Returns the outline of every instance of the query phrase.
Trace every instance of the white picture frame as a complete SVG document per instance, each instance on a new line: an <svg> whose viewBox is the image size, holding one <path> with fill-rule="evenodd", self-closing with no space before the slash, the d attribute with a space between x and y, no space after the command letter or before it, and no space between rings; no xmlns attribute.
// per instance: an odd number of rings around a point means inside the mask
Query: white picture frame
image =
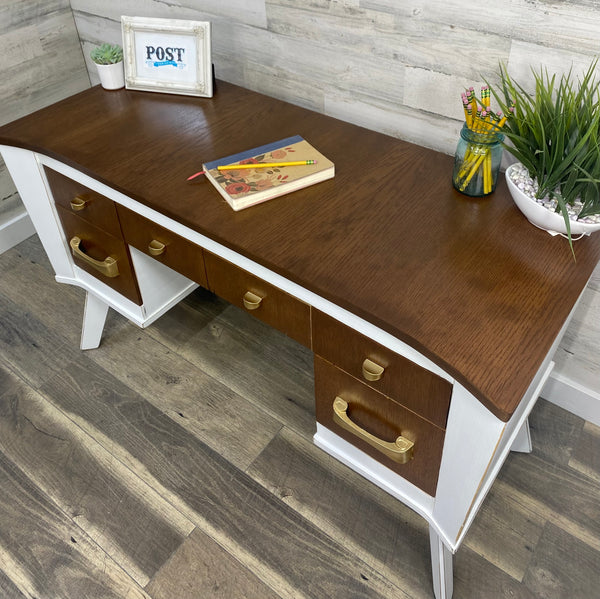
<svg viewBox="0 0 600 599"><path fill-rule="evenodd" d="M121 16L125 73L125 85L127 89L209 97L213 96L213 78L211 56L211 35L210 22L140 17Z"/></svg>

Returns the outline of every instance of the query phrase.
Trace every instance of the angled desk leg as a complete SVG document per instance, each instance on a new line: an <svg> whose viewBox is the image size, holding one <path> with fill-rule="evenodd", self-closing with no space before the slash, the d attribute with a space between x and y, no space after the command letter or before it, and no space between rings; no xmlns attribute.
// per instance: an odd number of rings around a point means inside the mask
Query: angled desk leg
<svg viewBox="0 0 600 599"><path fill-rule="evenodd" d="M429 526L430 546L433 583L435 599L451 599L453 592L453 553L442 541L437 533L432 526ZM518 432L511 446L511 451L530 453L532 448L528 419L525 419Z"/></svg>
<svg viewBox="0 0 600 599"><path fill-rule="evenodd" d="M84 314L80 347L83 350L90 349L94 349L98 347L100 343L104 326L108 311L109 306L94 295L87 291L84 309Z"/></svg>
<svg viewBox="0 0 600 599"><path fill-rule="evenodd" d="M532 452L532 445L529 426L529 421L527 417L523 423L516 436L511 446L510 450L515 452L530 453Z"/></svg>
<svg viewBox="0 0 600 599"><path fill-rule="evenodd" d="M453 555L451 550L446 547L433 527L429 526L430 545L433 583L435 599L451 599L453 592Z"/></svg>

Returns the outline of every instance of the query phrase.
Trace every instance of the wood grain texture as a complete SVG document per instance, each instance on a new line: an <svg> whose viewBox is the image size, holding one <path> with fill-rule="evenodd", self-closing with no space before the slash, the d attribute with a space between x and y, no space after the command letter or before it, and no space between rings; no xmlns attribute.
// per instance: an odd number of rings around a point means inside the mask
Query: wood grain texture
<svg viewBox="0 0 600 599"><path fill-rule="evenodd" d="M536 512L528 503L492 487L492 489L484 502L465 540L464 546L495 567L498 577L502 573L517 581L522 580L528 568L534 552L542 534L546 520L543 515Z"/></svg>
<svg viewBox="0 0 600 599"><path fill-rule="evenodd" d="M119 315L110 311L105 331L106 339L98 350L87 354L99 366L110 369L131 387L140 391L157 406L242 468L250 463L279 429L283 421L308 434L314 433L314 398L312 378L312 354L280 333L225 303L206 291L198 290L186 303L176 306L151 327L143 331L128 323ZM5 294L1 301L0 345L36 367L26 373L17 359L15 367L35 387L64 367L64 361L77 360L84 294L79 288L53 284L50 265L35 239L19 245L20 252L10 252L3 256L2 271ZM30 277L29 293L24 293L18 283L21 277ZM44 332L50 325L60 336L58 342ZM268 376L264 369L265 360L277 365ZM28 319L26 313L33 310L45 326L35 319ZM57 344L64 347L61 355L52 350ZM113 334L121 341L115 346L110 341ZM232 443L231 439L244 437L244 443ZM16 318L23 318L20 328Z"/></svg>
<svg viewBox="0 0 600 599"><path fill-rule="evenodd" d="M216 599L229 599L243 595L244 599L276 599L280 597L259 579L256 574L245 568L207 535L196 529L146 588L154 599L194 599L201 597Z"/></svg>
<svg viewBox="0 0 600 599"><path fill-rule="evenodd" d="M573 452L568 465L577 470L588 477L600 482L600 427L588 422L586 422L581 433L579 442Z"/></svg>
<svg viewBox="0 0 600 599"><path fill-rule="evenodd" d="M239 308L247 310L251 315L279 330L306 346L311 348L311 309L309 305L227 261L209 252L204 252L208 284L209 288L219 296ZM261 299L258 306L249 310L245 307L244 298L247 292L251 292Z"/></svg>
<svg viewBox="0 0 600 599"><path fill-rule="evenodd" d="M11 354L14 371L35 389L55 373L63 369L65 364L65 358L70 355L75 356L70 350L63 339L58 338L40 325L38 320L34 318L26 311L19 308L17 304L2 297L0 303L0 350Z"/></svg>
<svg viewBox="0 0 600 599"><path fill-rule="evenodd" d="M20 380L11 375L11 390L3 392L0 405L0 451L23 471L28 472L28 478L134 579L140 586L144 586L193 529L193 525L155 492L144 484L110 454L85 434L73 423Z"/></svg>
<svg viewBox="0 0 600 599"><path fill-rule="evenodd" d="M130 325L120 333L121 342L117 343L107 343L90 357L95 364L111 370L123 383L141 394L158 409L241 468L246 467L260 452L281 426L280 422L267 416L254 406L245 401L243 396L185 360L148 336L142 335L138 329Z"/></svg>
<svg viewBox="0 0 600 599"><path fill-rule="evenodd" d="M499 569L494 567L481 556L474 552L467 550L456 554L454 561L454 599L468 599L479 596L492 599L540 599L540 596L535 594L519 581L514 580ZM478 579L477 586L472 585L475 577Z"/></svg>
<svg viewBox="0 0 600 599"><path fill-rule="evenodd" d="M384 597L392 592L392 585L358 558L347 555L344 548L271 495L259 485L137 394L128 392L122 382L98 378L92 370L71 363L66 373L58 375L44 385L41 392L87 432L103 444L109 442L118 459L122 460L145 482L155 487L189 518L235 557L256 571L261 570L260 577L274 589L289 595L289 590L307 581L313 596L339 595L346 592L358 597ZM82 403L81 398L90 385L97 393L87 395L87 401ZM295 558L301 551L304 559L300 562Z"/></svg>
<svg viewBox="0 0 600 599"><path fill-rule="evenodd" d="M411 411L396 401L372 389L365 384L315 355L315 382L316 416L318 422L393 471L434 497L443 447L445 431ZM336 423L333 414L333 403L338 396L348 403L347 415L354 424L381 440L392 443L400 436L404 437L414 443L413 457L407 463L398 463L393 460L352 432L345 429Z"/></svg>
<svg viewBox="0 0 600 599"><path fill-rule="evenodd" d="M449 157L326 117L219 81L216 97L210 100L120 91L107 94L97 87L0 130L0 140L20 146L40 148L155 209L186 224L408 342L457 378L500 418L508 420L550 348L560 328L600 258L600 238L592 237L578 242L576 263L560 241L532 228L514 206L502 181L492 199L474 200L458 194L449 183L451 161ZM336 178L234 215L206 180L191 185L185 180L197 165L197 157L225 155L297 132L300 122L303 136L336 162ZM169 159L170 175L157 178L146 176L155 164L157 146ZM109 123L90 127L96 110L114 115ZM362 169L374 154L384 157L375 168ZM128 134L118 146L112 141L125 130ZM140 121L147 124L144 128L130 126ZM98 150L92 154L83 149L91 146Z"/></svg>
<svg viewBox="0 0 600 599"><path fill-rule="evenodd" d="M11 599L26 599L26 595L18 588L17 584L14 583L4 571L0 571L0 592L2 592L3 596L7 597Z"/></svg>
<svg viewBox="0 0 600 599"><path fill-rule="evenodd" d="M159 409L206 442L217 449L241 467L247 465L262 449L282 425L276 421L268 419L229 388L171 352L168 348L148 337L136 327L120 320L115 332L121 339L119 344L104 343L98 351L89 354L86 368L93 369L98 367L111 369L115 376L126 382L129 388L140 392ZM50 371L59 371L66 367L66 363L55 364L53 360L40 374L40 379L48 380ZM27 339L34 334L29 332L23 344L25 353L29 344ZM32 323L32 327L40 328L38 323ZM260 420L262 427L255 426ZM242 444L236 441L243 438Z"/></svg>
<svg viewBox="0 0 600 599"><path fill-rule="evenodd" d="M83 306L85 299L85 292L76 286L50 285L54 280L54 273L38 237L34 235L19 245L17 250L4 253L1 260L2 286L2 302L10 300L24 312L35 313L38 320L53 319L55 323L54 330L60 337L73 347L75 356L81 333L81 323L83 316ZM44 348L32 343L32 349L38 362L44 362ZM21 277L29 277L30 282L26 293L20 286ZM109 313L108 326L112 326L114 315ZM44 297L44 302L40 304L38 299Z"/></svg>
<svg viewBox="0 0 600 599"><path fill-rule="evenodd" d="M113 201L100 194L48 167L43 167L50 187L52 198L57 205L74 214L80 218L116 237L122 237L116 205ZM73 210L71 202L79 198L86 204L79 210Z"/></svg>
<svg viewBox="0 0 600 599"><path fill-rule="evenodd" d="M118 276L110 277L80 256L74 256L73 261L79 267L116 291L137 305L142 305L143 301L134 272L129 249L121 235L115 237L104 230L91 224L70 210L65 209L61 206L57 206L57 211L65 237L65 242L69 244L74 237L80 238L79 249L94 261L102 263L109 257L117 261Z"/></svg>
<svg viewBox="0 0 600 599"><path fill-rule="evenodd" d="M530 432L536 446L536 453L563 465L569 464L575 450L572 444L573 440L581 437L584 422L578 417L552 404L546 404L543 410L536 410L529 419ZM584 446L589 446L584 442Z"/></svg>
<svg viewBox="0 0 600 599"><path fill-rule="evenodd" d="M267 416L251 423L269 433L271 416L289 425L279 429L243 474L232 458L209 449L199 438L200 428L186 430L180 417L169 418L169 403L176 407L178 387L163 386L161 408L151 404L153 392L146 395L139 373L129 380L120 361L131 344L127 339L131 326L112 312L107 325L115 360L91 360L94 353L77 350L80 319L66 317L81 310L84 295L77 289L55 283L39 241L34 237L0 256L0 339L0 464L0 589L3 599L21 599L25 597L79 599L194 596L194 584L207 599L248 596L333 598L364 597L432 599L426 523L412 511L314 446L305 403L312 400L312 352L206 292L195 292L145 331L131 329L148 341L159 342L197 377L204 364L224 387L237 387L241 398ZM533 455L510 455L455 558L455 599L538 599L542 597L585 597L600 584L596 565L600 559L597 500L600 489L593 457L597 451L598 429L540 399L532 416ZM174 523L191 521L195 531L165 560L165 549L155 547L159 536L187 530ZM136 564L144 564L146 575L155 572L143 591L125 572ZM143 358L145 371L161 370L166 353L155 352ZM272 359L274 347L282 348L280 376L273 379ZM227 371L228 363L250 361L246 369ZM86 512L77 516L72 506L82 506ZM269 389L266 380L275 380L275 389ZM149 546L134 543L147 537ZM110 557L92 538L111 551Z"/></svg>
<svg viewBox="0 0 600 599"><path fill-rule="evenodd" d="M126 0L122 9L98 0L79 0L71 2L85 53L100 39L120 40L120 10L153 16L211 20L213 31L213 60L219 78L353 123L450 154L454 152L463 118L458 97L464 87L496 79L497 65L503 61L520 81L531 81L531 67L547 67L553 72L580 71L597 51L596 35L600 20L594 1L576 0L551 4L520 0L512 1L508 12L502 2L481 11L465 11L463 1L421 0L409 3L386 0L297 2L293 0L257 0L251 3L220 3L195 0L175 4L154 0ZM570 338L555 370L592 390L598 390L600 344L598 335L587 333L596 329L594 314L581 311L581 325L569 329ZM600 291L592 291L596 306L600 301ZM472 48L484 49L474 61ZM97 82L94 66L88 63L92 78Z"/></svg>
<svg viewBox="0 0 600 599"><path fill-rule="evenodd" d="M287 504L334 538L343 538L348 551L360 555L372 566L413 597L429 597L431 586L427 525L417 514L345 466L314 446L309 439L295 433L286 427L274 439L249 469L249 474Z"/></svg>
<svg viewBox="0 0 600 599"><path fill-rule="evenodd" d="M528 501L531 509L546 519L552 521L567 533L596 550L600 550L600 525L597 484L589 486L589 479L578 472L555 463L549 465L547 461L532 455L526 464L516 455L507 462L498 479L499 483L505 490L507 486L511 486L511 493L518 501Z"/></svg>
<svg viewBox="0 0 600 599"><path fill-rule="evenodd" d="M317 310L312 310L312 316L314 353L381 393L391 398L442 429L446 429L446 424L452 387L449 382L345 326ZM363 374L363 361L368 358L385 369L379 381L367 381Z"/></svg>
<svg viewBox="0 0 600 599"><path fill-rule="evenodd" d="M600 577L597 552L569 535L562 529L549 522L546 526L543 536L541 540L545 550L537 553L524 580L524 584L533 591L536 597L543 597L547 599L561 599L568 596L585 598L597 596ZM576 572L562 557L568 555L578 563ZM560 548L558 552L551 547Z"/></svg>
<svg viewBox="0 0 600 599"><path fill-rule="evenodd" d="M69 518L11 461L5 455L0 455L0 563L3 571L4 589L11 594L6 597L30 596L45 597L49 588L54 596L90 598L103 597L108 598L149 599L142 589ZM1 398L3 407L8 403L4 393Z"/></svg>
<svg viewBox="0 0 600 599"><path fill-rule="evenodd" d="M193 304L187 301L177 306L149 329L147 333L183 357L189 362L216 379L276 420L307 436L314 434L315 411L312 352L242 310L230 305L210 294L196 292L189 297ZM208 310L215 316L203 327L195 327L195 323L206 322Z"/></svg>
<svg viewBox="0 0 600 599"><path fill-rule="evenodd" d="M119 220L125 241L139 250L168 266L206 288L208 286L202 248L129 210L118 204ZM150 244L157 241L165 246L161 254L152 254L150 250Z"/></svg>

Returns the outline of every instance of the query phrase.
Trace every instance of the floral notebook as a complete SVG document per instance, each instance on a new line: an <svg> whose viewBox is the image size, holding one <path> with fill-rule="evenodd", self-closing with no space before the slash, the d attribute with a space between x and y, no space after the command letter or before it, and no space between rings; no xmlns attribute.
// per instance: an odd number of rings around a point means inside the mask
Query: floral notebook
<svg viewBox="0 0 600 599"><path fill-rule="evenodd" d="M295 136L204 164L203 169L205 174L233 209L237 211L334 177L334 164L319 152L300 136ZM271 163L292 161L315 161L315 163L299 166L287 166L224 170L218 170L217 167L236 164Z"/></svg>

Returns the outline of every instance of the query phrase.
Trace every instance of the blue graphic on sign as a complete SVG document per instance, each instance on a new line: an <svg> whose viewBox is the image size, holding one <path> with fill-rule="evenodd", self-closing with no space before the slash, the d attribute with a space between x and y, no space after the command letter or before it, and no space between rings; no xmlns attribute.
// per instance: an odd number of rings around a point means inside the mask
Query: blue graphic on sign
<svg viewBox="0 0 600 599"><path fill-rule="evenodd" d="M184 62L185 48L155 46L147 45L146 48L146 65L149 67L156 67L171 66L182 69L186 67L187 63Z"/></svg>

